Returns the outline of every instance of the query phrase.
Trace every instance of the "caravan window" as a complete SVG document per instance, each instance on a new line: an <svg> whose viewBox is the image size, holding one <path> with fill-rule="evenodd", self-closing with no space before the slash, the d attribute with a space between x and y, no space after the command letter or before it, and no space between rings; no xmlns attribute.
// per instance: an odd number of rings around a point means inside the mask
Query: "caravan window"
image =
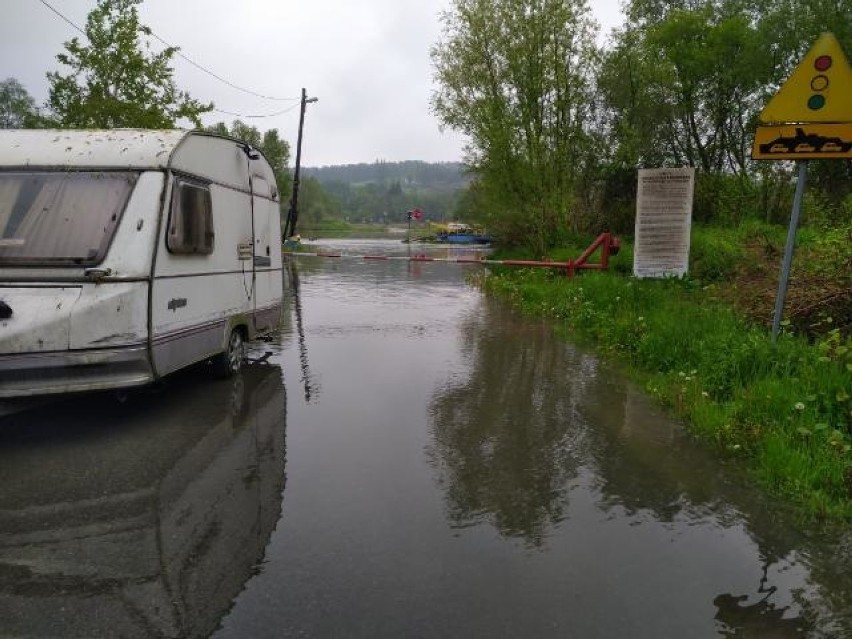
<svg viewBox="0 0 852 639"><path fill-rule="evenodd" d="M99 263L105 256L123 211L138 177L137 173L82 171L52 172L44 171L24 172L0 172L0 265L79 265L88 266Z"/></svg>
<svg viewBox="0 0 852 639"><path fill-rule="evenodd" d="M174 184L170 218L167 237L167 247L171 253L208 255L213 252L215 234L213 229L212 206L210 190L208 185L181 179Z"/></svg>

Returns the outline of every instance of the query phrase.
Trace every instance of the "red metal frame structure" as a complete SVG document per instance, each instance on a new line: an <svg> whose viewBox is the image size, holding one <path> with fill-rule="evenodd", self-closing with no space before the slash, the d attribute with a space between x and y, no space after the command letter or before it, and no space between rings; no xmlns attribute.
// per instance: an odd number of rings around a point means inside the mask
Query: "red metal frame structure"
<svg viewBox="0 0 852 639"><path fill-rule="evenodd" d="M566 268L566 275L573 276L577 270L607 270L610 256L617 254L620 248L620 239L607 232L599 235L593 243L575 260L569 260L565 262L518 260L483 260L484 263L491 263L509 266L553 268ZM589 263L588 259L600 248L601 250L601 260L597 263Z"/></svg>

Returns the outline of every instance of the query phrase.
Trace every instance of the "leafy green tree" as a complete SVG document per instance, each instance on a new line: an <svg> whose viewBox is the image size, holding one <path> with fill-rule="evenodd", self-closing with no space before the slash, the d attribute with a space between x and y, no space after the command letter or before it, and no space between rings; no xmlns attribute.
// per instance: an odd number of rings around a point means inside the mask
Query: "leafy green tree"
<svg viewBox="0 0 852 639"><path fill-rule="evenodd" d="M574 222L576 187L594 147L591 133L594 103L592 86L599 53L595 44L596 25L590 17L586 0L454 0L452 10L443 15L444 31L442 39L431 51L439 88L433 100L433 109L444 125L464 133L470 138L467 160L495 217L493 227L506 241L526 241L541 253L555 240L558 230Z"/></svg>
<svg viewBox="0 0 852 639"><path fill-rule="evenodd" d="M322 186L316 178L308 176L300 179L299 207L300 211L299 222L300 229L309 230L318 226L324 221L342 218L342 210L340 202L326 190Z"/></svg>
<svg viewBox="0 0 852 639"><path fill-rule="evenodd" d="M456 199L450 215L451 219L472 223L484 224L487 227L491 221L490 211L483 195L481 185L477 182L472 182L467 188L461 191Z"/></svg>
<svg viewBox="0 0 852 639"><path fill-rule="evenodd" d="M755 170L748 157L759 112L792 71L821 32L830 26L842 42L852 46L852 5L829 0L634 0L627 4L628 24L616 36L614 45L607 53L599 81L611 118L610 122L617 143L616 158L632 165L671 163L697 166L708 173L745 173Z"/></svg>
<svg viewBox="0 0 852 639"><path fill-rule="evenodd" d="M42 121L34 100L16 78L8 78L0 83L0 128L37 128Z"/></svg>
<svg viewBox="0 0 852 639"><path fill-rule="evenodd" d="M150 52L150 43L143 36L151 36L151 30L140 23L137 7L143 0L98 0L97 6L88 14L85 29L88 45L76 37L65 43L65 52L57 55L58 61L71 69L67 76L55 71L47 74L50 84L49 105L61 126L72 128L114 128L119 127L172 128L183 118L200 127L200 115L213 109L212 103L204 104L190 97L188 93L178 90L172 77L171 60L178 48L168 47L157 53Z"/></svg>
<svg viewBox="0 0 852 639"><path fill-rule="evenodd" d="M638 166L687 165L701 168L696 203L696 219L718 219L722 213L718 203L735 199L739 217L749 212L774 220L778 210L764 194L780 190L790 180L786 164L751 162L750 153L759 113L823 30L830 27L848 51L852 43L852 4L825 0L631 0L627 5L628 24L616 34L613 45L606 54L598 82L605 109L610 144L605 191L617 186ZM840 163L814 162L812 183L840 198L850 191ZM742 195L763 192L760 198ZM754 180L759 190L748 184Z"/></svg>
<svg viewBox="0 0 852 639"><path fill-rule="evenodd" d="M760 89L770 81L772 70L758 29L746 13L730 11L712 1L697 9L670 9L661 13L663 17L654 23L647 19L621 32L603 67L600 84L613 115L612 121L619 146L615 153L620 160L635 165L657 165L666 163L695 166L708 173L732 172L742 173L748 170L751 141L759 107Z"/></svg>

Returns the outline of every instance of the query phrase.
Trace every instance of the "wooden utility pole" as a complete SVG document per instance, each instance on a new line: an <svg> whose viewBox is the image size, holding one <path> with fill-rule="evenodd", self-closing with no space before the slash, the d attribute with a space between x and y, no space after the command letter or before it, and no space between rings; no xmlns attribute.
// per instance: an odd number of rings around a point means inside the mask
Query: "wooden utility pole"
<svg viewBox="0 0 852 639"><path fill-rule="evenodd" d="M297 140L297 145L293 185L287 219L285 223L284 236L284 241L295 234L295 230L298 219L298 194L300 182L300 173L301 151L306 104L317 102L317 97L307 98L306 89L302 88L299 126Z"/></svg>

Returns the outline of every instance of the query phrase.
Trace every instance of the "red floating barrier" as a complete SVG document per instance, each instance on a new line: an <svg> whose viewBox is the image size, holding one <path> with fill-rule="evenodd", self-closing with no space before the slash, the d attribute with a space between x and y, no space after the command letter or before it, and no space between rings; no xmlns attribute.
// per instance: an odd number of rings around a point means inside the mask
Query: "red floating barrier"
<svg viewBox="0 0 852 639"><path fill-rule="evenodd" d="M377 261L394 260L401 260L413 262L451 262L465 264L494 265L539 268L552 268L565 269L568 276L573 276L577 270L607 270L610 256L617 254L620 248L620 240L609 233L602 233L596 239L576 260L569 260L565 262L526 260L493 260L485 258L437 258L422 254L411 256L366 255L347 255L336 253L282 252L288 256L336 258L352 258ZM601 249L601 258L599 263L588 263L587 260L599 249Z"/></svg>

